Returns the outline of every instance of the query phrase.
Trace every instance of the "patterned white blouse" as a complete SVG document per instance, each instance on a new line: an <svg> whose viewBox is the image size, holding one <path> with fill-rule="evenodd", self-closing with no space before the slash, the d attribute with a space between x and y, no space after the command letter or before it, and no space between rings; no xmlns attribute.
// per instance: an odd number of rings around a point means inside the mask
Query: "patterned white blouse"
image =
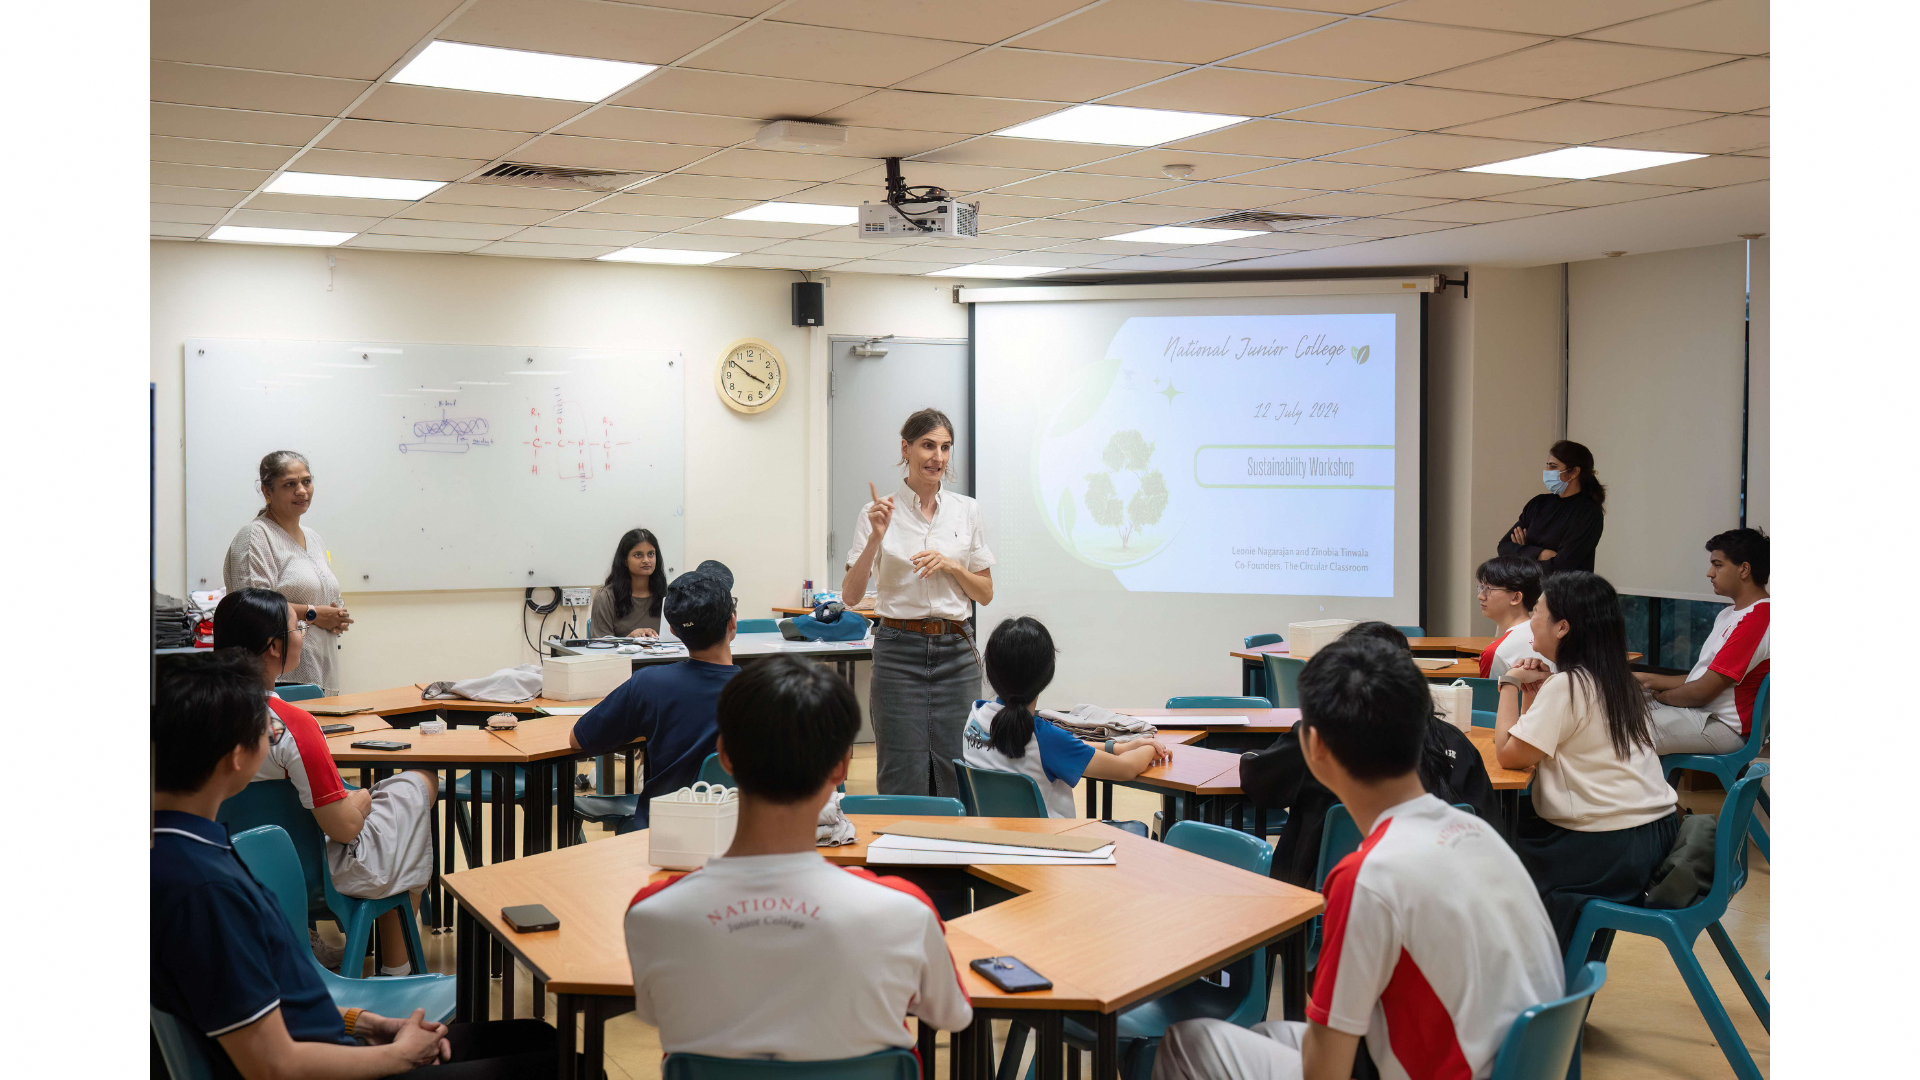
<svg viewBox="0 0 1920 1080"><path fill-rule="evenodd" d="M303 618L307 606L339 605L342 601L338 582L330 568L323 539L313 529L302 526L305 548L270 517L263 515L253 519L239 531L228 550L223 573L225 588L229 591L251 587L276 590L288 598L297 618ZM282 681L314 683L330 695L340 692L337 671L337 634L311 625L306 630L300 662L280 676Z"/></svg>

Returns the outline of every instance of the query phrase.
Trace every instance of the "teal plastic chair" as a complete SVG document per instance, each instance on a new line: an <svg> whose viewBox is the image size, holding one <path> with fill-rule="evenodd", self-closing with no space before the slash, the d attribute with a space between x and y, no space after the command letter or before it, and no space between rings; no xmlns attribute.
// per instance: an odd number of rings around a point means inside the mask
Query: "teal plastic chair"
<svg viewBox="0 0 1920 1080"><path fill-rule="evenodd" d="M1244 648L1253 648L1284 641L1283 635L1276 633L1262 633L1248 636L1244 638Z"/></svg>
<svg viewBox="0 0 1920 1080"><path fill-rule="evenodd" d="M972 766L960 759L952 759L967 816L1044 818L1049 816L1042 792L1036 781L1023 774L984 769Z"/></svg>
<svg viewBox="0 0 1920 1080"><path fill-rule="evenodd" d="M840 803L842 811L847 814L895 814L929 816L965 816L966 810L961 800L937 796L877 795L844 795Z"/></svg>
<svg viewBox="0 0 1920 1080"><path fill-rule="evenodd" d="M286 684L276 685L273 690L283 701L292 702L317 698L325 696L322 688L317 685L310 684Z"/></svg>
<svg viewBox="0 0 1920 1080"><path fill-rule="evenodd" d="M705 782L711 785L736 786L733 777L721 764L717 753L711 753L704 759L696 782Z"/></svg>
<svg viewBox="0 0 1920 1080"><path fill-rule="evenodd" d="M1525 1009L1513 1022L1496 1056L1491 1076L1492 1080L1562 1080L1570 1075L1591 999L1605 983L1606 971L1603 962L1589 962L1568 982L1567 996Z"/></svg>
<svg viewBox="0 0 1920 1080"><path fill-rule="evenodd" d="M1472 689L1472 708L1476 711L1497 712L1499 700L1498 680L1473 677L1462 677L1453 681L1467 683Z"/></svg>
<svg viewBox="0 0 1920 1080"><path fill-rule="evenodd" d="M585 843L585 836L582 823L587 822L616 825L632 819L637 811L640 795L636 793L617 795L577 795L573 797L574 843Z"/></svg>
<svg viewBox="0 0 1920 1080"><path fill-rule="evenodd" d="M1411 638L1426 637L1423 627L1415 625L1408 625L1394 627L1407 637Z"/></svg>
<svg viewBox="0 0 1920 1080"><path fill-rule="evenodd" d="M1170 697L1164 707L1170 709L1216 708L1231 709L1265 709L1273 707L1267 698L1251 696L1215 696L1200 695ZM1168 726L1177 726L1170 717Z"/></svg>
<svg viewBox="0 0 1920 1080"><path fill-rule="evenodd" d="M214 1074L206 1045L206 1037L193 1029L176 1017L150 1005L150 1020L152 1032L171 1080L213 1080Z"/></svg>
<svg viewBox="0 0 1920 1080"><path fill-rule="evenodd" d="M302 874L307 900L300 926L308 926L316 915L333 918L346 937L339 975L357 979L371 940L374 921L388 910L400 909L410 961L416 971L428 970L418 934L418 921L409 895L405 892L389 898L367 899L342 896L335 888L325 862L327 840L310 811L303 807L290 780L255 781L221 805L216 819L227 826L232 834L267 826L279 827L288 837Z"/></svg>
<svg viewBox="0 0 1920 1080"><path fill-rule="evenodd" d="M1307 661L1287 656L1264 655L1265 689L1271 708L1299 708L1298 676Z"/></svg>
<svg viewBox="0 0 1920 1080"><path fill-rule="evenodd" d="M736 624L736 633L740 634L759 633L775 633L779 632L778 620L769 618L755 619L738 620Z"/></svg>
<svg viewBox="0 0 1920 1080"><path fill-rule="evenodd" d="M1263 665L1247 670L1246 687L1256 695L1266 696L1266 691ZM1283 634L1275 633L1261 633L1245 636L1243 647L1249 649L1265 645L1284 642Z"/></svg>
<svg viewBox="0 0 1920 1080"><path fill-rule="evenodd" d="M914 1053L906 1049L892 1049L861 1057L826 1061L778 1061L759 1059L729 1059L682 1053L667 1054L662 1065L662 1080L827 1080L920 1080L920 1064Z"/></svg>
<svg viewBox="0 0 1920 1080"><path fill-rule="evenodd" d="M1586 959L1595 933L1603 928L1655 937L1666 947L1731 1066L1740 1080L1760 1080L1761 1074L1694 954L1694 944L1702 929L1708 933L1763 1026L1770 1031L1770 1006L1721 923L1731 898L1745 885L1748 875L1747 838L1757 796L1770 768L1766 762L1758 762L1729 790L1716 827L1713 882L1706 897L1682 909L1653 909L1627 906L1597 899L1587 900L1567 949L1569 981Z"/></svg>
<svg viewBox="0 0 1920 1080"><path fill-rule="evenodd" d="M1754 762L1767 737L1770 718L1770 674L1764 677L1754 702L1752 723L1747 741L1741 749L1725 755L1674 754L1661 756L1661 766L1671 784L1676 771L1686 769L1710 773L1718 778L1725 789L1730 791L1745 769ZM1750 827L1753 839L1763 855L1770 861L1770 844L1768 835L1756 818ZM1763 788L1758 795L1759 806L1770 814L1770 801Z"/></svg>
<svg viewBox="0 0 1920 1080"><path fill-rule="evenodd" d="M1471 726L1478 728L1495 728L1497 724L1497 712L1479 709L1475 708L1471 714Z"/></svg>

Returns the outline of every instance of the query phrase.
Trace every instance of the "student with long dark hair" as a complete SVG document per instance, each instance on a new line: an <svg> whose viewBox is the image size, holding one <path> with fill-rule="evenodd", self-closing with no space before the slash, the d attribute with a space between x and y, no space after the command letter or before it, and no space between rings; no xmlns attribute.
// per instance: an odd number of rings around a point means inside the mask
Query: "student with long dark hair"
<svg viewBox="0 0 1920 1080"><path fill-rule="evenodd" d="M590 609L590 619L596 636L636 637L655 637L659 636L662 604L667 586L666 571L656 535L644 528L635 528L624 533L617 544L609 573L603 585L595 590Z"/></svg>
<svg viewBox="0 0 1920 1080"><path fill-rule="evenodd" d="M1592 572L1596 550L1603 531L1606 490L1596 476L1592 452L1582 444L1562 439L1551 447L1542 476L1548 492L1528 500L1515 524L1499 542L1496 553L1534 559L1546 575L1575 570Z"/></svg>
<svg viewBox="0 0 1920 1080"><path fill-rule="evenodd" d="M1563 949L1567 946L1585 901L1592 898L1637 905L1657 865L1670 851L1677 833L1676 794L1666 782L1654 746L1645 697L1628 664L1624 624L1615 588L1597 574L1575 571L1549 577L1532 619L1536 657L1520 659L1501 679L1495 739L1498 764L1510 769L1534 767L1531 801L1521 806L1514 844L1539 889ZM1594 959L1603 959L1612 935L1596 938Z"/></svg>
<svg viewBox="0 0 1920 1080"><path fill-rule="evenodd" d="M1167 756L1164 748L1151 737L1107 741L1104 749L1097 749L1036 714L1037 699L1054 677L1056 648L1048 630L1037 620L1024 615L1001 623L990 636L984 656L988 681L998 696L992 701L976 700L963 732L966 762L974 767L1030 775L1039 785L1051 817L1075 818L1074 788L1082 776L1115 781L1131 780Z"/></svg>

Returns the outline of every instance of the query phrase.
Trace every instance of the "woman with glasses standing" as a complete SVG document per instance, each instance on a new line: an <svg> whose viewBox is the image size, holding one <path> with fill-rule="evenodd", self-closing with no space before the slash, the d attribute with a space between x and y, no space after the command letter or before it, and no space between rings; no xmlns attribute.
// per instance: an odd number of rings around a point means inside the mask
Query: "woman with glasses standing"
<svg viewBox="0 0 1920 1080"><path fill-rule="evenodd" d="M857 524L841 593L849 607L865 596L871 578L877 594L870 704L877 756L877 784L880 794L959 796L952 761L964 756L962 733L983 679L969 621L972 603L989 604L994 596L990 569L996 561L987 545L974 499L942 488L953 450L953 424L944 413L928 407L909 416L900 433L904 482L883 498L875 489Z"/></svg>
<svg viewBox="0 0 1920 1080"><path fill-rule="evenodd" d="M1596 548L1603 532L1606 489L1597 479L1592 452L1582 444L1562 439L1551 447L1542 476L1548 492L1529 499L1517 520L1497 545L1497 555L1525 557L1537 561L1543 574L1550 575L1571 570L1594 571Z"/></svg>
<svg viewBox="0 0 1920 1080"><path fill-rule="evenodd" d="M330 557L320 535L300 522L311 504L315 485L306 459L294 451L281 450L265 455L258 465L258 482L266 504L238 533L230 545L224 565L224 586L230 592L248 588L276 590L292 604L295 615L308 626L307 640L298 663L286 668L284 682L316 684L329 696L340 691L336 660L337 638L353 621L345 608L337 580L330 568Z"/></svg>

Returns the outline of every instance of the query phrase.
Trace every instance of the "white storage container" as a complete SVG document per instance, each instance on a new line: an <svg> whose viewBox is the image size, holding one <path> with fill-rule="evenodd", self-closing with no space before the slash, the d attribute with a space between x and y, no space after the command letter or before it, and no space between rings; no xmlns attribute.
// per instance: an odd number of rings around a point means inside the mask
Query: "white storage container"
<svg viewBox="0 0 1920 1080"><path fill-rule="evenodd" d="M701 868L708 859L723 854L730 845L736 829L739 803L736 789L702 782L650 800L649 861L660 868L690 870Z"/></svg>
<svg viewBox="0 0 1920 1080"><path fill-rule="evenodd" d="M1472 687L1461 679L1449 685L1429 684L1430 691L1435 709L1445 721L1464 733L1472 728L1473 694Z"/></svg>
<svg viewBox="0 0 1920 1080"><path fill-rule="evenodd" d="M1307 660L1316 652L1341 636L1356 624L1353 620L1329 619L1288 624L1286 636L1290 656L1295 659Z"/></svg>
<svg viewBox="0 0 1920 1080"><path fill-rule="evenodd" d="M544 658L542 669L543 681L542 697L555 700L576 700L604 697L625 682L632 672L632 663L625 655L564 655Z"/></svg>

